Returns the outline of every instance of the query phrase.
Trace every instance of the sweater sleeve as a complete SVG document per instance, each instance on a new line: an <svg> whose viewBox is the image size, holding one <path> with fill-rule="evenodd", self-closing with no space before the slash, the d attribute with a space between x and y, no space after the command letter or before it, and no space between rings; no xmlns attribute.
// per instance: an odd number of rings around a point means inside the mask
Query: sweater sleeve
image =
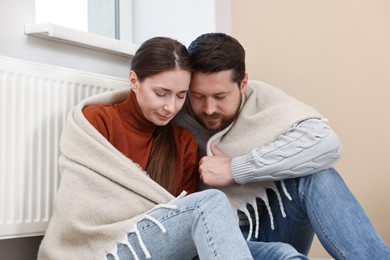
<svg viewBox="0 0 390 260"><path fill-rule="evenodd" d="M324 169L331 168L341 156L341 148L337 134L329 127L326 119L316 119L312 118L301 122L293 126L283 135L282 135L275 141L266 146L253 149L250 153L232 159L232 170L235 181L240 184L263 181L272 181L309 175Z"/></svg>

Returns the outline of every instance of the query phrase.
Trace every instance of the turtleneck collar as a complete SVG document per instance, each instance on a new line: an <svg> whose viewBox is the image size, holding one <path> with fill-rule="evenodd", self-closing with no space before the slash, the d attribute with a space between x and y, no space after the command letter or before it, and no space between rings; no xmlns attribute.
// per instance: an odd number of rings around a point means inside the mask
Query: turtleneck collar
<svg viewBox="0 0 390 260"><path fill-rule="evenodd" d="M129 97L125 102L118 104L118 107L121 114L129 125L136 130L141 132L148 133L146 132L152 133L154 132L157 126L151 122L146 119L142 112L140 107L139 106L134 92L130 91Z"/></svg>

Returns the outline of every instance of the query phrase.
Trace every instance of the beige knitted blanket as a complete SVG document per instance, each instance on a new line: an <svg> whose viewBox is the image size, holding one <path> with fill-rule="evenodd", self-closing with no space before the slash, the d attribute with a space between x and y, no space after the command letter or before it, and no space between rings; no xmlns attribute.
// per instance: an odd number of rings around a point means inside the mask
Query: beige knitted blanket
<svg viewBox="0 0 390 260"><path fill-rule="evenodd" d="M85 99L70 111L61 139L60 145L61 155L59 161L61 176L60 185L55 197L55 203L52 217L39 251L38 259L100 259L105 258L106 254L116 248L117 243L127 238L127 233L133 229L136 222L142 218L148 210L161 203L166 203L174 198L170 193L149 178L143 170L113 147L87 120L83 115L82 108L89 104L118 103L128 98L129 90L120 90L101 94Z"/></svg>
<svg viewBox="0 0 390 260"><path fill-rule="evenodd" d="M249 153L254 148L261 147L277 140L279 136L287 132L290 127L303 120L311 118L322 118L322 115L315 109L272 86L260 81L249 81L239 116L234 123L227 128L211 137L208 142L207 149L208 156L212 154L210 144L217 144L217 146L223 153L231 158ZM240 185L238 184L221 189L227 194L234 208L244 212L247 216L250 223L250 230L248 240L252 235L254 225L256 227L255 234L257 238L259 215L254 216L256 223L253 224L246 206L250 204L257 209L256 198L262 199L267 207L270 217L272 229L273 227L273 219L272 212L269 206L266 189L273 189L278 197L281 210L283 215L285 216L280 195L276 187L274 182L260 182ZM282 181L282 187L287 197L291 199Z"/></svg>

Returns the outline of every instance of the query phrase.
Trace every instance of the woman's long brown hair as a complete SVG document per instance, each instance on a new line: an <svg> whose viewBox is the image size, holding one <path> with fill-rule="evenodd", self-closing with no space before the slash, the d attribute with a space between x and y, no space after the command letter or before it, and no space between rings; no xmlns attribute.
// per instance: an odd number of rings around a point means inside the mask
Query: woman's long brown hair
<svg viewBox="0 0 390 260"><path fill-rule="evenodd" d="M131 70L135 72L140 83L146 78L162 72L178 68L191 71L191 64L189 55L185 46L179 42L170 38L164 37L155 37L144 42L139 48L133 58L131 64ZM153 143L146 168L146 171L150 176L154 180L170 192L174 193L172 185L176 167L177 149L172 124L168 123L167 125L157 127L153 136Z"/></svg>

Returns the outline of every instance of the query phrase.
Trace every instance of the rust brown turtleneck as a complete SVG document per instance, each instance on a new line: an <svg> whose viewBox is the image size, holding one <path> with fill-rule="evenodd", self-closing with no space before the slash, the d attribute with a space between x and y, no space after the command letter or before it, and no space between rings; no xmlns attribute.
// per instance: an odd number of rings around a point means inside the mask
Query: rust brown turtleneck
<svg viewBox="0 0 390 260"><path fill-rule="evenodd" d="M89 105L83 109L83 113L88 120L110 143L131 160L137 163L145 170L153 141L152 137L156 127L153 123L149 122L143 115L139 107L133 92L130 92L129 98L122 103L101 105L102 104ZM185 190L190 193L194 192L197 186L198 180L197 164L198 160L197 155L197 144L195 139L189 131L183 128L173 126L175 138L178 150L176 164L176 170L173 186L173 192L175 196L179 195L181 191Z"/></svg>

